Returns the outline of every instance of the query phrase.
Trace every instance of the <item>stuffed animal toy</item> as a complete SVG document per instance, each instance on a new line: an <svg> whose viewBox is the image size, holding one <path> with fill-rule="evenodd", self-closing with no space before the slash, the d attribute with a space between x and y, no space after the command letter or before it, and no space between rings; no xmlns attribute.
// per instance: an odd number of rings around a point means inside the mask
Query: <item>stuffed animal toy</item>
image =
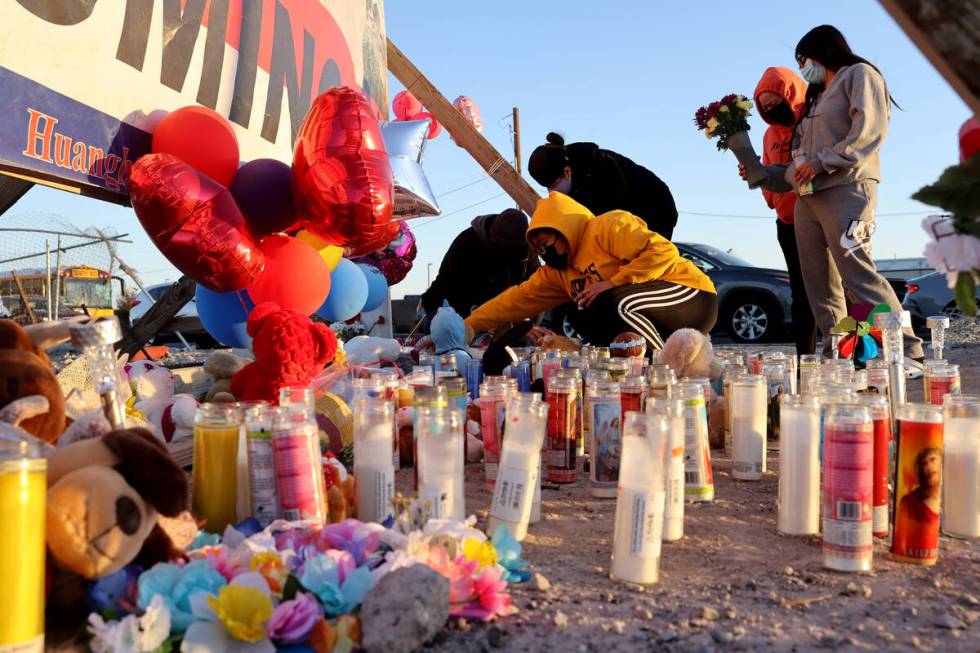
<svg viewBox="0 0 980 653"><path fill-rule="evenodd" d="M54 443L65 429L66 423L64 395L44 350L44 342L38 343L31 333L12 320L0 319L0 408L24 397L39 395L48 401L48 411L24 419L19 425L27 432L49 443ZM51 330L41 329L34 332L43 335ZM67 339L67 325L63 332Z"/></svg>
<svg viewBox="0 0 980 653"><path fill-rule="evenodd" d="M631 331L627 331L620 334L613 339L609 346L611 357L641 357L645 356L647 347L645 338L639 334Z"/></svg>
<svg viewBox="0 0 980 653"><path fill-rule="evenodd" d="M683 328L673 333L664 344L661 360L673 369L678 378L685 376L692 377L706 377L715 383L721 376L721 366L715 358L709 336L693 329ZM712 399L707 406L709 434L709 443L712 448L724 448L724 433L725 415L724 402L713 389Z"/></svg>
<svg viewBox="0 0 980 653"><path fill-rule="evenodd" d="M252 338L252 347L256 360L238 371L233 378L231 386L232 394L241 400L265 400L278 405L280 389L284 387L308 385L333 359L337 349L337 338L333 331L324 324L312 322L309 317L296 310L280 308L276 303L266 302L257 306L248 317L247 332Z"/></svg>
<svg viewBox="0 0 980 653"><path fill-rule="evenodd" d="M133 560L148 567L157 562L180 557L181 553L158 524L158 514L175 518L189 507L189 491L187 477L158 439L145 429L115 430L98 439L89 439L52 451L48 458L47 543L56 566L87 579L99 578L114 573Z"/></svg>
<svg viewBox="0 0 980 653"><path fill-rule="evenodd" d="M214 351L204 363L203 369L213 380L212 386L208 390L204 400L208 402L217 401L234 401L234 397L231 393L231 381L235 374L250 362L246 359L227 351Z"/></svg>
<svg viewBox="0 0 980 653"><path fill-rule="evenodd" d="M143 360L128 363L123 366L123 370L136 402L153 401L169 401L173 396L175 389L175 384L172 372L159 364Z"/></svg>
<svg viewBox="0 0 980 653"><path fill-rule="evenodd" d="M157 436L167 443L193 436L194 417L199 403L191 394L176 394L168 399L139 402L133 407L142 414L149 425L153 426Z"/></svg>
<svg viewBox="0 0 980 653"><path fill-rule="evenodd" d="M363 365L380 361L389 361L394 362L400 354L400 346L398 340L362 335L352 338L344 344L345 357L348 365Z"/></svg>
<svg viewBox="0 0 980 653"><path fill-rule="evenodd" d="M328 452L322 459L325 487L327 492L328 518L328 523L338 523L350 518L356 518L356 500L354 475L348 473L345 467L332 453Z"/></svg>

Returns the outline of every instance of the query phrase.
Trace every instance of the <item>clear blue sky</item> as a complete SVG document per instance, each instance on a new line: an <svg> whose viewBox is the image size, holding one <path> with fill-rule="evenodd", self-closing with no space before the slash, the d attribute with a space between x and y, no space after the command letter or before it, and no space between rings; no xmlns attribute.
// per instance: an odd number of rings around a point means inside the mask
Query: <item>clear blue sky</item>
<svg viewBox="0 0 980 653"><path fill-rule="evenodd" d="M908 197L957 159L956 131L970 112L876 1L866 0L827 0L807 5L788 5L781 15L772 3L685 3L620 0L600 4L583 0L481 3L429 0L420 3L386 2L387 34L451 100L462 93L473 98L483 114L485 135L500 151L513 156L509 130L511 107L520 106L524 160L550 129L562 132L568 142L587 140L622 153L651 169L669 184L681 213L674 240L707 243L728 249L763 266L783 267L773 218L747 219L717 217L721 214L770 215L758 191L749 191L737 175L734 156L716 150L693 125L692 114L700 106L731 91L751 95L763 69L773 64L794 67L794 45L809 28L822 23L835 24L848 38L854 50L880 67L902 111L894 111L883 153L878 212L916 214L880 217L874 242L875 258L920 256L926 239L918 223L931 210ZM484 180L440 198L445 218L416 220L419 254L408 278L393 289L393 298L425 289L428 262L434 275L449 243L475 215L499 211L513 204L502 192L445 133L428 144L423 168L438 195L475 181ZM119 251L153 283L179 276L143 234L131 210L36 187L11 212L35 210L64 214L80 226L108 226L134 234L136 242ZM751 134L759 150L765 123L753 116ZM390 97L402 88L392 77Z"/></svg>

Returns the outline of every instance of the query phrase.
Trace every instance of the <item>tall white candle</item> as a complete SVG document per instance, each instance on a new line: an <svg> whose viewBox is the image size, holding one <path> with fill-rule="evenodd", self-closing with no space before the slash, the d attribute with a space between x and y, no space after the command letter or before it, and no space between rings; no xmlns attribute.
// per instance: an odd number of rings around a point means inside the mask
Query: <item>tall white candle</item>
<svg viewBox="0 0 980 653"><path fill-rule="evenodd" d="M394 469L392 458L394 423L392 402L376 399L362 399L354 402L353 409L355 493L358 519L367 522L384 522L392 513L391 499L394 493Z"/></svg>
<svg viewBox="0 0 980 653"><path fill-rule="evenodd" d="M944 460L942 520L943 531L952 536L975 538L980 537L980 397L963 395L958 397L947 396L944 408L945 415L943 456Z"/></svg>
<svg viewBox="0 0 980 653"><path fill-rule="evenodd" d="M679 399L662 399L652 398L647 400L646 413L665 416L669 419L668 458L666 473L666 492L663 534L663 541L676 541L684 537L684 487L685 483L684 470L685 437L684 402Z"/></svg>
<svg viewBox="0 0 980 653"><path fill-rule="evenodd" d="M819 455L820 441L820 405L817 397L811 396L783 396L781 405L780 420L781 441L780 446L777 527L779 532L789 535L809 535L819 533L820 471Z"/></svg>
<svg viewBox="0 0 980 653"><path fill-rule="evenodd" d="M746 375L733 381L730 386L732 397L732 477L741 480L760 480L766 469L766 445L767 389L765 377Z"/></svg>
<svg viewBox="0 0 980 653"><path fill-rule="evenodd" d="M419 407L417 411L419 466L419 499L430 504L431 516L437 518L465 519L464 491L464 451L463 446L465 415L461 409L446 407Z"/></svg>
<svg viewBox="0 0 980 653"><path fill-rule="evenodd" d="M548 407L537 394L525 393L509 399L507 414L508 418L507 436L504 442L490 512L488 531L492 535L500 525L519 541L526 537L534 491L539 479L541 460L541 449L544 441Z"/></svg>
<svg viewBox="0 0 980 653"><path fill-rule="evenodd" d="M653 584L658 579L665 500L665 477L666 449L670 428L669 417L631 412L626 415L623 437L623 453L619 474L612 560L610 576L613 580L642 584Z"/></svg>

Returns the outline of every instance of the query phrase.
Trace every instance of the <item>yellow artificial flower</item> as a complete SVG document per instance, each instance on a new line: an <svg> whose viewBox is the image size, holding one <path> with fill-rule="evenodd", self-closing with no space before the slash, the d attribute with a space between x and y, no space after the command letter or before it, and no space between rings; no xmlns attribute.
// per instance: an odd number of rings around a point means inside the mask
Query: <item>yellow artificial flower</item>
<svg viewBox="0 0 980 653"><path fill-rule="evenodd" d="M466 538L463 545L463 555L469 560L478 562L481 569L485 567L497 565L497 556L496 551L490 541L485 541L481 542L474 538Z"/></svg>
<svg viewBox="0 0 980 653"><path fill-rule="evenodd" d="M712 132L718 128L720 124L716 118L710 118L707 124L707 129Z"/></svg>
<svg viewBox="0 0 980 653"><path fill-rule="evenodd" d="M709 129L707 129L706 128L705 133L706 138L710 140L713 136L713 131Z"/></svg>
<svg viewBox="0 0 980 653"><path fill-rule="evenodd" d="M337 619L336 626L337 639L332 649L332 653L350 653L356 648L360 646L362 636L360 623L358 618L351 614L341 616Z"/></svg>
<svg viewBox="0 0 980 653"><path fill-rule="evenodd" d="M723 105L719 108L719 112L725 112L725 113L729 112L729 108L727 105Z"/></svg>
<svg viewBox="0 0 980 653"><path fill-rule="evenodd" d="M265 625L272 613L272 605L269 597L259 590L250 586L230 584L221 588L217 596L208 596L207 601L230 636L236 640L254 643L267 637Z"/></svg>
<svg viewBox="0 0 980 653"><path fill-rule="evenodd" d="M736 102L736 106L739 108L747 111L752 109L752 102L746 99Z"/></svg>
<svg viewBox="0 0 980 653"><path fill-rule="evenodd" d="M289 571L285 567L279 555L273 552L264 552L254 555L251 559L249 565L251 570L259 572L266 581L269 586L271 592L277 595L281 594L285 583L289 575Z"/></svg>

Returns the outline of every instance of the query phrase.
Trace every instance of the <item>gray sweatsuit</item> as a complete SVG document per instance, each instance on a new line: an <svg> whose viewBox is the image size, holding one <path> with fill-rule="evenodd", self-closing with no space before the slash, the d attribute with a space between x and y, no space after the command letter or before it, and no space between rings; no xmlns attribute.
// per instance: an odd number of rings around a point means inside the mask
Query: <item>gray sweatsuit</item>
<svg viewBox="0 0 980 653"><path fill-rule="evenodd" d="M841 68L798 126L794 139L794 147L802 152L818 174L813 180L814 193L798 197L793 219L804 281L811 308L824 338L824 355L830 355L830 330L847 314L844 296L844 287L858 303L875 305L883 303L902 311L899 300L888 282L878 273L872 260L871 239L875 229L875 212L880 168L879 151L887 133L889 113L889 99L883 78L869 65L860 63ZM772 167L767 185L773 190L798 190L795 185L795 164ZM905 334L905 354L915 358L922 357L922 341L908 328Z"/></svg>

